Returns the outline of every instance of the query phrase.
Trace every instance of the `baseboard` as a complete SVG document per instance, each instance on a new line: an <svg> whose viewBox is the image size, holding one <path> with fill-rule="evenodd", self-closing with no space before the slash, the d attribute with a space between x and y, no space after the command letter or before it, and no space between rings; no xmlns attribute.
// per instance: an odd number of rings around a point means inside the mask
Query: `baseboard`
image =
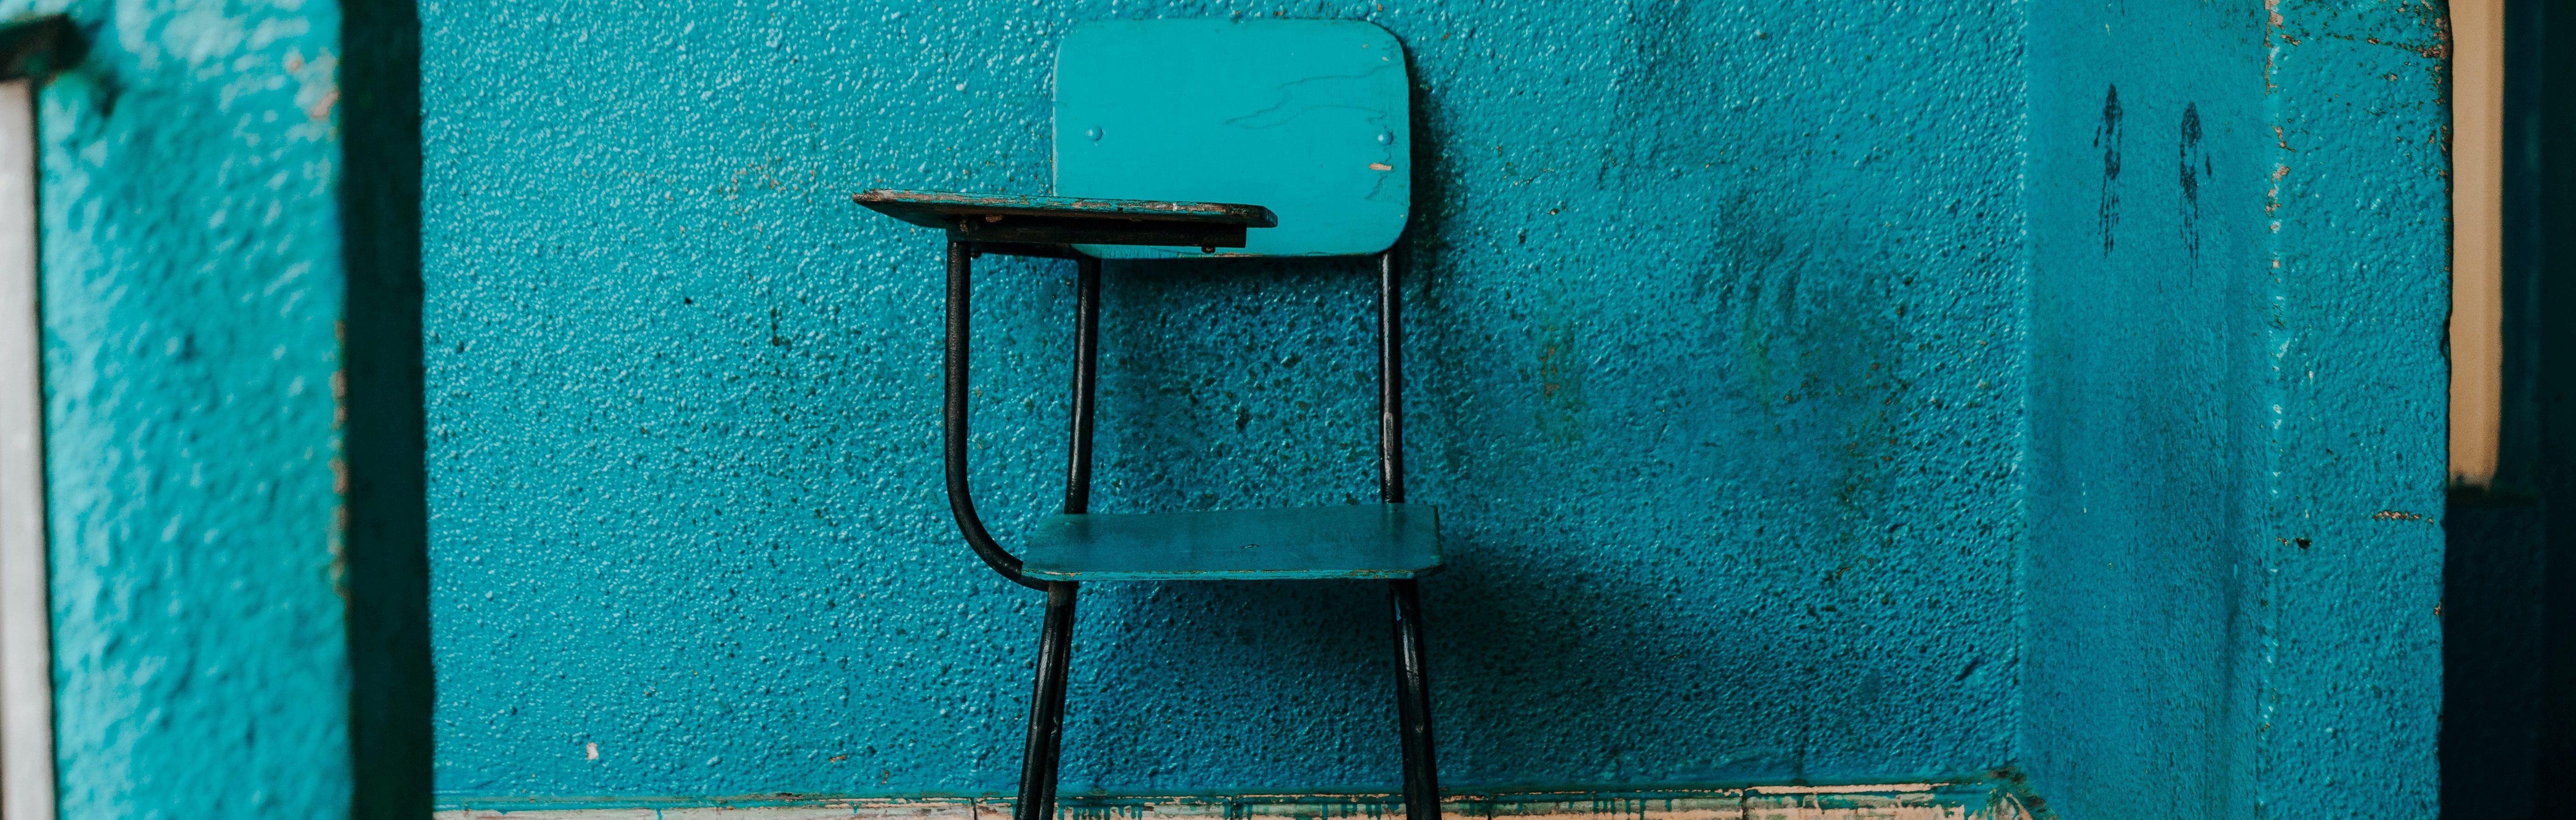
<svg viewBox="0 0 2576 820"><path fill-rule="evenodd" d="M1454 794L1442 799L1445 817L1523 820L2017 820L2039 820L2007 780L1981 779L1949 782L1826 786L1778 785L1628 792L1595 790L1521 791ZM723 798L453 798L441 800L436 820L815 820L858 817L873 820L1010 820L1009 799L953 797L885 798L761 795ZM1377 820L1401 816L1399 795L1371 793L1085 796L1059 799L1060 820Z"/></svg>

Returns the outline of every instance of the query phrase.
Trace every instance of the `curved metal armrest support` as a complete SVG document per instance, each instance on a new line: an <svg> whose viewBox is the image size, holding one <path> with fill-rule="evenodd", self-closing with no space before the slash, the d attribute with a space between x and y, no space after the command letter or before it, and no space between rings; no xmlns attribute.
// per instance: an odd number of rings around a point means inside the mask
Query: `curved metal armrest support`
<svg viewBox="0 0 2576 820"><path fill-rule="evenodd" d="M1000 546L989 534L976 510L968 483L968 369L972 248L968 242L952 240L947 245L947 270L944 426L944 454L947 496L958 528L978 557L998 574L1024 587L1044 591L1048 584L1023 575L1021 560Z"/></svg>

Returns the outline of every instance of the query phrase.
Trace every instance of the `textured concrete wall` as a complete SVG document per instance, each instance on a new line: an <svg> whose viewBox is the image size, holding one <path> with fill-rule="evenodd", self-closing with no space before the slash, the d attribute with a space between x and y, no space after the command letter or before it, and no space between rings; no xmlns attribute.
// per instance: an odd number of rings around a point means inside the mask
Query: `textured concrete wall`
<svg viewBox="0 0 2576 820"><path fill-rule="evenodd" d="M2446 255L2444 36L2436 6L2387 3L2147 3L2035 6L2031 26L2031 371L2025 728L2016 758L2063 817L2433 816L2438 709Z"/></svg>
<svg viewBox="0 0 2576 820"><path fill-rule="evenodd" d="M1427 582L1445 782L1457 786L1818 781L1967 775L2009 762L2015 730L2016 592L2023 417L2022 10L2015 4L1681 3L1585 4L980 2L506 3L424 2L426 345L440 788L452 796L699 795L775 791L905 794L1007 791L1017 768L1038 600L977 566L945 520L935 457L939 240L846 203L865 186L1043 192L1053 43L1079 19L1243 14L1369 18L1408 43L1420 89L1411 348L1414 499L1443 505L1451 569ZM1073 664L1065 791L1390 789L1396 769L1387 628L1374 584L1099 585L1085 593ZM1368 282L1357 264L1179 265L1113 264L1107 274L1098 495L1104 512L1350 502L1371 493ZM980 281L976 485L1005 539L1047 510L1059 491L1072 269L1063 263L999 262Z"/></svg>
<svg viewBox="0 0 2576 820"><path fill-rule="evenodd" d="M75 4L70 13L88 31L89 57L41 94L43 262L58 755L63 818L346 815L349 806L348 679L337 571L336 325L341 316L336 5Z"/></svg>
<svg viewBox="0 0 2576 820"><path fill-rule="evenodd" d="M592 8L427 3L427 343L441 787L452 799L813 792L898 795L1006 791L1015 772L1036 601L975 566L943 519L934 457L935 239L842 203L863 186L1043 191L1050 46L1078 19L1276 13L1373 19L1409 44L1420 89L1412 336L1416 497L1446 506L1453 569L1430 582L1445 779L1458 787L1936 778L2018 763L2066 817L2223 816L2396 807L2428 813L2438 656L2442 235L2440 39L2427 9L2386 3L2045 8L1963 3L1909 8L1646 3L1549 12L1390 5L862 4ZM1394 769L1384 627L1369 585L1095 586L1078 631L1065 789L1114 793L1388 788ZM1369 492L1366 299L1356 265L1112 265L1107 292L1100 509L1132 511L1360 500ZM1049 507L1060 457L1070 271L1058 263L994 262L980 288L978 488L1005 536Z"/></svg>
<svg viewBox="0 0 2576 820"><path fill-rule="evenodd" d="M907 795L1005 790L1016 762L1035 601L973 565L936 511L932 237L860 213L842 197L867 185L1042 190L1049 47L1076 19L1238 13L1372 18L1408 42L1421 81L1413 329L1416 497L1447 507L1453 569L1430 583L1446 779L1463 787L1937 778L2018 763L2064 817L2430 813L2440 555L2441 45L2433 8L2377 3L2099 7L1937 6L1639 4L1547 13L1419 5L674 4L606 9L428 3L426 373L440 787L458 797L816 792ZM92 56L44 93L44 237L60 756L66 817L341 815L351 801L350 682L336 578L341 210L336 10L79 5ZM1097 586L1078 635L1067 792L1385 789L1394 772L1385 629L1371 585ZM1105 511L1348 501L1368 492L1367 302L1356 265L1112 266L1099 497ZM1059 456L1069 272L1057 263L999 263L984 281L979 487L1005 535L1046 509Z"/></svg>

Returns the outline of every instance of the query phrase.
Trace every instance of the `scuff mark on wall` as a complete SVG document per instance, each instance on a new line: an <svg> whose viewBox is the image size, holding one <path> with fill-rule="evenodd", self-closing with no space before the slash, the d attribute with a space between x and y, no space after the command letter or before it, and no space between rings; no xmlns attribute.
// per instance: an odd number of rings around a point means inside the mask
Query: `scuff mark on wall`
<svg viewBox="0 0 2576 820"><path fill-rule="evenodd" d="M2121 130L2124 113L2120 105L2117 86L2107 86L2098 127L2094 135L2094 145L2100 149L2102 160L2100 197L2098 214L2103 253L2108 256L2117 244L2115 230L2119 220L2120 199L2118 180L2121 170Z"/></svg>
<svg viewBox="0 0 2576 820"><path fill-rule="evenodd" d="M2196 103L2186 103L2181 117L2178 152L2178 181L2181 194L2178 217L2180 237L2187 257L2196 264L2200 253L2201 232L2199 223L2201 218L2200 188L2203 181L2215 173L2206 151L2201 147L2202 125Z"/></svg>

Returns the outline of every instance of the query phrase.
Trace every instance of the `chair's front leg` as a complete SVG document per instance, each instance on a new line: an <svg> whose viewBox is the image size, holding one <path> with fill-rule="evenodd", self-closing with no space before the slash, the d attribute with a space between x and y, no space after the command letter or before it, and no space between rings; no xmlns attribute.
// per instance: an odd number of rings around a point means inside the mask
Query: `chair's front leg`
<svg viewBox="0 0 2576 820"><path fill-rule="evenodd" d="M1398 687L1399 725L1403 762L1403 783L1407 820L1439 820L1441 812L1432 727L1426 649L1416 582L1410 578L1390 581L1390 592L1398 652Z"/></svg>
<svg viewBox="0 0 2576 820"><path fill-rule="evenodd" d="M1062 725L1077 586L1074 582L1047 582L1047 600L1027 737L1014 820L1053 820L1061 742Z"/></svg>
<svg viewBox="0 0 2576 820"><path fill-rule="evenodd" d="M990 536L974 506L969 485L968 455L970 450L969 410L971 393L968 378L971 343L971 273L974 250L970 243L952 239L947 246L946 328L944 357L943 452L947 494L956 524L971 548L990 568L1007 579L1031 589L1045 589L1045 583L1022 574L1023 561L999 546Z"/></svg>

